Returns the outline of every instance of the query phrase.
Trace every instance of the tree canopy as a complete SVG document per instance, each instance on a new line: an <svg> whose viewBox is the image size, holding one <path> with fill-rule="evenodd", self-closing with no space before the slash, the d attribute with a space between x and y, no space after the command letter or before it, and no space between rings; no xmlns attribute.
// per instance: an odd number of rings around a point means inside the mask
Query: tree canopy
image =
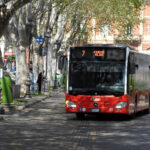
<svg viewBox="0 0 150 150"><path fill-rule="evenodd" d="M17 63L17 67L18 71L17 75L22 81L17 80L19 84L25 83L24 82L23 76L25 76L27 70L26 59L26 55L25 50L30 47L32 42L34 56L33 69L38 75L38 71L44 69L39 65L42 60L41 54L40 56L38 51L41 51L42 47L47 49L47 64L54 64L52 61L56 53L60 50L65 49L69 46L76 42L81 43L87 41L90 31L95 30L91 24L91 20L95 19L96 23L96 29L101 29L104 25L109 25L116 29L122 38L133 38L126 33L127 27L133 27L143 21L141 17L141 11L144 7L149 1L139 0L122 0L124 1L116 0L4 0L0 4L0 38L3 34L6 29L5 35L6 39L11 41L16 48ZM38 45L33 39L38 36L41 36L45 38L45 43L42 45ZM47 65L47 75L49 81L54 71L52 65ZM53 45L60 43L57 48ZM8 29L6 28L9 23ZM25 7L24 5L28 3Z"/></svg>
<svg viewBox="0 0 150 150"><path fill-rule="evenodd" d="M145 5L148 4L149 0L143 1L145 0L122 0L124 1L116 0L88 0L87 5L87 6L91 13L91 16L97 20L97 28L100 28L106 25L110 25L114 27L113 28L119 32L119 36L120 36L127 39L130 38L132 38L132 35L127 33L128 26L130 28L132 28L140 24L143 20L141 17L141 12L144 8Z"/></svg>
<svg viewBox="0 0 150 150"><path fill-rule="evenodd" d="M140 12L144 5L148 3L150 1L148 0L122 0L124 1L116 0L62 0L46 0L42 2L44 3L50 8L55 3L56 10L60 13L64 13L64 11L70 11L70 13L75 14L79 16L79 15L85 20L89 19L94 18L97 20L97 25L100 27L106 24L113 25L116 29L121 30L125 34L124 28L125 30L127 26L132 26L132 27L138 24L142 21L140 16ZM9 21L15 12L20 8L26 4L32 1L33 1L34 4L38 4L35 2L40 2L40 0L34 1L36 0L1 0L0 3L0 37L2 36L9 22ZM42 12L40 12L44 14L47 10L51 11L53 9L44 9L43 7ZM40 7L41 7L45 5L41 5ZM68 15L70 15L69 12Z"/></svg>
<svg viewBox="0 0 150 150"><path fill-rule="evenodd" d="M17 10L26 4L32 1L33 0L0 0L0 37L2 36L4 32L8 25L11 18Z"/></svg>

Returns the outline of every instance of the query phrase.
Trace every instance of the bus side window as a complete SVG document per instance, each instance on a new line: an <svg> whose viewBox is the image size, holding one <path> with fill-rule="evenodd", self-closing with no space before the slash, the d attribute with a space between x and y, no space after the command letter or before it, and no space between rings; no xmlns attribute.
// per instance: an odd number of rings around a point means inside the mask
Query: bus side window
<svg viewBox="0 0 150 150"><path fill-rule="evenodd" d="M129 74L135 74L136 68L135 62L134 55L131 53L129 57Z"/></svg>

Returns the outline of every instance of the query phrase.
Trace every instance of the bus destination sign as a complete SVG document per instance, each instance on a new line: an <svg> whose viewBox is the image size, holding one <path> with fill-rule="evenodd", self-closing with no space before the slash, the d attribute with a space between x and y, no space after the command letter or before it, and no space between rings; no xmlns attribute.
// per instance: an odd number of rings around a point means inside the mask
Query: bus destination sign
<svg viewBox="0 0 150 150"><path fill-rule="evenodd" d="M93 56L98 57L104 57L104 55L105 51L103 50L94 50L93 52ZM81 54L83 58L86 54L86 50L82 50L82 54Z"/></svg>
<svg viewBox="0 0 150 150"><path fill-rule="evenodd" d="M94 50L93 52L95 57L104 57L104 55L105 51L103 49L102 51L98 50Z"/></svg>
<svg viewBox="0 0 150 150"><path fill-rule="evenodd" d="M112 49L106 48L108 49L103 48L99 49L101 48L98 49L94 48L93 49L89 48L83 48L85 49L81 48L83 49L72 49L71 52L71 59L74 60L125 60L125 50L121 49L115 49L117 48Z"/></svg>

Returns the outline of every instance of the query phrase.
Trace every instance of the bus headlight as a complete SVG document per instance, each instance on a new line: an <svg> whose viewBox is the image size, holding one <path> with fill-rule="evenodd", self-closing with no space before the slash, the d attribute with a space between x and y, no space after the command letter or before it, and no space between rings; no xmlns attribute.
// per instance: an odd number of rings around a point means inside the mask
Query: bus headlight
<svg viewBox="0 0 150 150"><path fill-rule="evenodd" d="M76 108L76 104L70 101L66 101L66 105L69 107L71 107Z"/></svg>
<svg viewBox="0 0 150 150"><path fill-rule="evenodd" d="M125 108L127 106L127 102L121 102L117 104L115 108L120 109L121 108Z"/></svg>

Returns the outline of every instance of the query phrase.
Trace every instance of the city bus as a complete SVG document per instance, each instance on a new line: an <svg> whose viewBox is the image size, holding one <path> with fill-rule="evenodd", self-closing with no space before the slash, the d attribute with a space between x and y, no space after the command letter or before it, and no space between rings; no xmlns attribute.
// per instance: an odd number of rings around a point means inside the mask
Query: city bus
<svg viewBox="0 0 150 150"><path fill-rule="evenodd" d="M127 45L119 44L92 44L88 45L74 47L70 47L68 51L67 62L67 85L65 97L65 106L66 112L71 113L75 113L78 118L84 118L85 114L98 113L104 113L125 114L134 117L138 111L145 111L150 112L150 55L140 52L136 50L132 47Z"/></svg>

